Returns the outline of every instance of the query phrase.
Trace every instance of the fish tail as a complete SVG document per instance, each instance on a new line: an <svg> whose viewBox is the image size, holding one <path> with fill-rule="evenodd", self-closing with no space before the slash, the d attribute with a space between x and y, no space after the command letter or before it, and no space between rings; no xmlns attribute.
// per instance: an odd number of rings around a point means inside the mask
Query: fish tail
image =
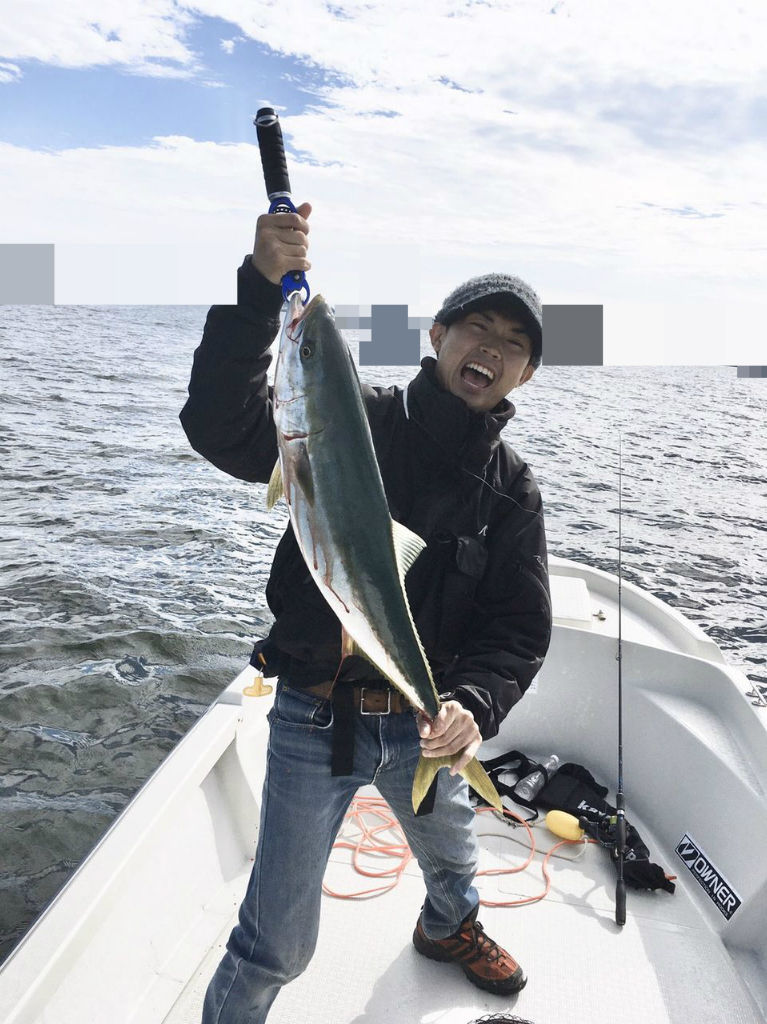
<svg viewBox="0 0 767 1024"><path fill-rule="evenodd" d="M457 754L450 756L427 758L421 755L415 770L412 792L412 802L414 813L417 812L438 770L443 767L451 767L462 755ZM477 758L473 759L459 772L469 785L489 804L499 811L503 810L500 798L491 780Z"/></svg>

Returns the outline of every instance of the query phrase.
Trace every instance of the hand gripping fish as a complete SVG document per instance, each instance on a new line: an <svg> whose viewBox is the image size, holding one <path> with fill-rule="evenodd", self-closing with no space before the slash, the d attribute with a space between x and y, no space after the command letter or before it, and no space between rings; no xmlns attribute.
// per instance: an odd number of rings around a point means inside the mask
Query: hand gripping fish
<svg viewBox="0 0 767 1024"><path fill-rule="evenodd" d="M281 335L274 381L274 412L279 458L268 487L267 503L270 508L284 493L295 535L311 576L342 624L342 656L361 654L416 708L431 720L439 713L440 701L409 607L404 586L406 572L426 545L421 538L391 518L375 453L356 369L347 345L337 330L331 311L321 296L315 296L305 309L297 291L290 299ZM438 769L459 759L459 754L450 757L420 758L415 772L412 798L414 811L419 807ZM500 810L500 797L476 757L460 773L483 798Z"/></svg>

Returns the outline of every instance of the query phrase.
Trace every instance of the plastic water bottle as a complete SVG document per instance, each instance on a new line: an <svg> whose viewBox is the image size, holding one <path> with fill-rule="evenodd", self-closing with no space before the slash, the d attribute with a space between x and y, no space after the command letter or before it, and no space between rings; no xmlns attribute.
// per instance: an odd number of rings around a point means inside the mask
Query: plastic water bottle
<svg viewBox="0 0 767 1024"><path fill-rule="evenodd" d="M515 794L527 801L532 801L533 799L542 788L546 779L543 771L537 769L521 780L517 785L515 789ZM557 770L560 764L560 758L556 755L552 753L546 760L542 762L542 767L546 769L549 777Z"/></svg>

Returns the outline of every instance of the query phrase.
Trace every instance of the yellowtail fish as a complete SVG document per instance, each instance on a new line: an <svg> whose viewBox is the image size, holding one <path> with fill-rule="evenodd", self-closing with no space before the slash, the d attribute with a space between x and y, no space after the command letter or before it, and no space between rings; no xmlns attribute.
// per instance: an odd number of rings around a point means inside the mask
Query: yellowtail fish
<svg viewBox="0 0 767 1024"><path fill-rule="evenodd" d="M404 582L407 571L426 545L421 538L391 518L375 453L356 368L347 346L336 327L331 310L319 294L304 308L298 293L289 301L279 345L274 384L274 412L279 458L268 487L267 502L269 508L284 494L295 536L313 580L342 624L342 655L361 654L419 711L431 720L439 713L440 700L407 600ZM455 764L460 755L437 758L420 757L414 777L413 806L417 811L439 767ZM476 757L460 772L474 789L500 811L500 797Z"/></svg>

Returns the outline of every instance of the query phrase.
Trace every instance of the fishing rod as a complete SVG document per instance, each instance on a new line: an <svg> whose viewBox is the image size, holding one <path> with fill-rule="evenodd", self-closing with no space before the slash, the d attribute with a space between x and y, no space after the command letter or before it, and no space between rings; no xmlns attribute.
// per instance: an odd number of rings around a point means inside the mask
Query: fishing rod
<svg viewBox="0 0 767 1024"><path fill-rule="evenodd" d="M263 107L258 110L253 122L256 128L267 194L270 201L269 214L280 213L297 212L293 202L280 123L276 113L272 107ZM296 270L286 273L282 279L283 298L287 303L293 294L305 290L304 304L309 299L310 291L304 272Z"/></svg>
<svg viewBox="0 0 767 1024"><path fill-rule="evenodd" d="M626 919L626 885L624 877L624 864L626 848L626 833L625 804L623 788L623 736L622 649L622 536L621 532L622 512L622 437L619 432L618 485L618 652L617 656L618 668L618 771L616 801L616 852L618 876L616 887L616 902L615 919L618 926L624 926Z"/></svg>

